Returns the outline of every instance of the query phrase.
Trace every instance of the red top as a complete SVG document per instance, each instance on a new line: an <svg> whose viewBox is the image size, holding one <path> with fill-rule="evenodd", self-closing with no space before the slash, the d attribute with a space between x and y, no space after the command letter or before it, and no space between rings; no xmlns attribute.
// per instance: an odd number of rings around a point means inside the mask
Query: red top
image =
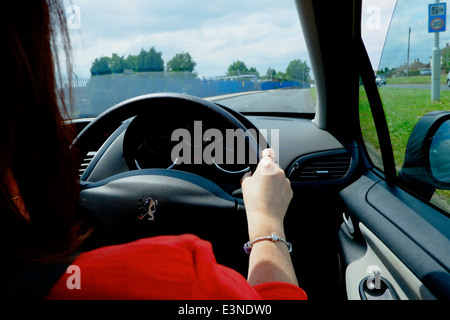
<svg viewBox="0 0 450 320"><path fill-rule="evenodd" d="M80 268L75 271L71 269L61 277L46 297L48 299L102 299L195 300L206 299L210 300L267 299L273 300L280 299L307 299L305 292L298 287L288 283L274 282L254 286L250 286L244 277L235 271L224 266L217 264L210 243L192 235L162 236L138 240L131 243L100 248L80 255L72 264Z"/></svg>

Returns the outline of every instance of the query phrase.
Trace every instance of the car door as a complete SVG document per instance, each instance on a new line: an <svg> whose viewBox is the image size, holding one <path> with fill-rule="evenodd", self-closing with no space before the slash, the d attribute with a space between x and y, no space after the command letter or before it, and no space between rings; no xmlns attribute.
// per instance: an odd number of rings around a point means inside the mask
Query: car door
<svg viewBox="0 0 450 320"><path fill-rule="evenodd" d="M395 73L383 58L377 68L372 66L364 42L356 46L360 56L359 73L363 83L359 90L359 119L362 137L359 142L362 175L338 193L343 205L342 224L339 233L339 254L343 283L349 300L431 299L450 299L450 222L448 210L448 178L436 179L436 171L432 167L433 152L445 164L450 163L450 152L447 127L450 117L446 103L449 92L441 92L441 102L432 103L424 102L422 106L415 105L408 97L417 93L416 101L424 95L430 100L430 89L425 82L433 79L420 78L424 83L423 88L415 90L411 84L413 79L419 80L420 72L415 76L411 69L406 69L409 74ZM421 6L420 1L399 0L395 8L384 50L383 55L392 54L389 47L394 41L396 21L413 14L411 8ZM364 28L365 22L364 14L383 11L382 6L372 2L372 11L367 11L368 6L355 7L362 13L361 24ZM380 89L376 87L373 69L384 74L388 84ZM438 150L431 147L437 136L445 140L446 147ZM421 22L426 19L427 9L425 5L417 20ZM415 114L416 108L421 108L422 115ZM403 122L407 129L400 128L399 122ZM445 65L442 71L445 86ZM429 35L421 30L417 34ZM401 108L396 106L401 100ZM398 117L395 112L401 113Z"/></svg>
<svg viewBox="0 0 450 320"><path fill-rule="evenodd" d="M343 217L344 222L338 234L341 248L341 262L343 266L343 277L348 299L422 299L449 298L450 279L449 274L449 219L430 206L396 185L389 184L380 176L368 171L364 176L341 192L340 196L345 206Z"/></svg>

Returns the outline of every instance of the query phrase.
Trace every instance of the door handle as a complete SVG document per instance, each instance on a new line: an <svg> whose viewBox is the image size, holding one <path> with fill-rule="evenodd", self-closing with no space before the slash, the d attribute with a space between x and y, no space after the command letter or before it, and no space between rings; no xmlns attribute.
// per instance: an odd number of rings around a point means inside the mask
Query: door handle
<svg viewBox="0 0 450 320"><path fill-rule="evenodd" d="M348 231L351 235L354 235L355 231L355 229L353 225L353 223L351 219L350 214L347 220L346 215L344 211L343 216L344 223Z"/></svg>

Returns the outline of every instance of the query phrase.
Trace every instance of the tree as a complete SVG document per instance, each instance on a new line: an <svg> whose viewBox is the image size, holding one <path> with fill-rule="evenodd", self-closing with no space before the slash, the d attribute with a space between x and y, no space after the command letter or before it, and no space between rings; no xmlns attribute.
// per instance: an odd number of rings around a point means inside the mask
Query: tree
<svg viewBox="0 0 450 320"><path fill-rule="evenodd" d="M148 67L150 72L151 71L160 72L164 71L164 61L162 58L162 52L158 52L153 46L148 52L146 59L146 64Z"/></svg>
<svg viewBox="0 0 450 320"><path fill-rule="evenodd" d="M233 62L229 67L228 69L227 76L237 76L243 74L247 74L249 70L244 62L238 60L238 61Z"/></svg>
<svg viewBox="0 0 450 320"><path fill-rule="evenodd" d="M128 55L128 56L123 62L123 68L124 70L127 69L137 70L137 61L138 57L135 55Z"/></svg>
<svg viewBox="0 0 450 320"><path fill-rule="evenodd" d="M237 60L230 65L226 74L228 76L250 75L255 75L259 77L259 72L254 67L248 68L244 62L239 60Z"/></svg>
<svg viewBox="0 0 450 320"><path fill-rule="evenodd" d="M162 58L162 52L160 52L156 51L155 47L152 47L148 52L143 49L141 51L137 57L137 71L145 71L160 72L164 71L164 61Z"/></svg>
<svg viewBox="0 0 450 320"><path fill-rule="evenodd" d="M96 58L92 64L91 68L90 69L91 75L96 75L111 74L112 72L109 65L109 57L102 56L101 58Z"/></svg>
<svg viewBox="0 0 450 320"><path fill-rule="evenodd" d="M247 74L252 74L257 76L258 77L260 76L259 72L255 69L257 68L252 67L250 69L249 67Z"/></svg>
<svg viewBox="0 0 450 320"><path fill-rule="evenodd" d="M288 81L288 77L287 79L286 74L280 71L278 71L275 76L275 78L276 80L284 82L284 81Z"/></svg>
<svg viewBox="0 0 450 320"><path fill-rule="evenodd" d="M145 67L145 63L147 52L142 48L138 56L137 57L137 66L136 64L137 71L144 71L146 66Z"/></svg>
<svg viewBox="0 0 450 320"><path fill-rule="evenodd" d="M189 53L186 53L182 52L184 53L179 53L174 56L167 64L167 71L180 72L193 72L195 68L196 64L196 62L194 61Z"/></svg>
<svg viewBox="0 0 450 320"><path fill-rule="evenodd" d="M266 77L268 79L275 79L276 75L276 70L271 68L267 68L269 69L266 72L265 78Z"/></svg>
<svg viewBox="0 0 450 320"><path fill-rule="evenodd" d="M299 59L294 59L296 60L291 61L288 66L286 70L286 76L288 80L298 81L299 82L303 84L304 84L308 82L310 69L307 64L306 61L303 61Z"/></svg>
<svg viewBox="0 0 450 320"><path fill-rule="evenodd" d="M162 58L162 52L156 50L154 46L148 51L142 49L139 55L129 55L125 60L124 56L120 56L116 53L112 53L111 57L102 56L101 58L96 58L92 64L90 71L92 75L98 75L116 73L123 73L125 69L131 69L138 72L149 71L161 72L164 71L164 62Z"/></svg>
<svg viewBox="0 0 450 320"><path fill-rule="evenodd" d="M120 57L117 53L113 53L111 57L108 62L109 67L113 74L114 73L123 73L124 67L124 56Z"/></svg>

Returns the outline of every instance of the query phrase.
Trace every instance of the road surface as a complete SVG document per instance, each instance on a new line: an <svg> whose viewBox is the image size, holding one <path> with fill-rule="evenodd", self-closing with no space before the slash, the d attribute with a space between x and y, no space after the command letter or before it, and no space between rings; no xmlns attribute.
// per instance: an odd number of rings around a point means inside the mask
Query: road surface
<svg viewBox="0 0 450 320"><path fill-rule="evenodd" d="M231 108L239 112L284 112L315 113L315 104L311 97L310 89L282 89L280 90L272 90L253 92L246 94L239 95L231 97L223 97L215 99L210 99L213 101Z"/></svg>

